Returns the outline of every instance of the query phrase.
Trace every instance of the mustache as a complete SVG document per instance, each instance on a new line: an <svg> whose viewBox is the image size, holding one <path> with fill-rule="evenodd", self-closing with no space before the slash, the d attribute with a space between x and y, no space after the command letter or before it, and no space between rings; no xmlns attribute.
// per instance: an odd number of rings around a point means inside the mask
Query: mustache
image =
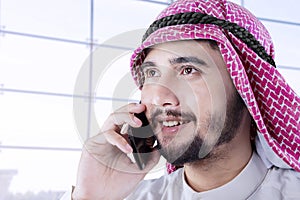
<svg viewBox="0 0 300 200"><path fill-rule="evenodd" d="M185 112L177 111L178 110L167 109L163 110L163 109L158 108L153 111L153 112L150 116L150 120L152 125L155 130L156 126L157 128L158 122L157 118L160 116L165 116L170 117L168 116L177 117L181 118L181 120L186 121L193 121L195 123L197 118L196 117L194 113L189 112Z"/></svg>

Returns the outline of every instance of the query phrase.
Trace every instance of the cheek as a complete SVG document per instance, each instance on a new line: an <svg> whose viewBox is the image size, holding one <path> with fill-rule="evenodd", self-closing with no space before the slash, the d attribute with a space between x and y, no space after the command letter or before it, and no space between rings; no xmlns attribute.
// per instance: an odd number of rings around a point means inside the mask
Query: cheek
<svg viewBox="0 0 300 200"><path fill-rule="evenodd" d="M192 112L194 112L197 117L197 125L201 130L202 133L205 134L207 127L211 121L211 117L217 117L217 119L222 121L225 120L227 104L226 97L226 87L223 83L223 78L218 79L214 76L208 76L196 81L189 85L191 85L192 90L191 94L182 95L187 105Z"/></svg>
<svg viewBox="0 0 300 200"><path fill-rule="evenodd" d="M190 84L191 88L191 90L188 94L186 93L181 97L183 98L185 103L189 108L197 117L198 121L203 121L205 116L209 113L211 112L212 106L212 96L211 96L209 88L205 82L206 81L199 80Z"/></svg>
<svg viewBox="0 0 300 200"><path fill-rule="evenodd" d="M208 95L210 99L210 109L212 114L215 113L216 113L219 115L224 114L222 113L226 112L227 102L228 97L227 97L230 92L228 89L228 85L224 81L220 74L214 73L216 74L212 77L209 77L207 80L207 88L209 95Z"/></svg>
<svg viewBox="0 0 300 200"><path fill-rule="evenodd" d="M144 85L141 91L141 102L146 105L151 103L151 92L150 88Z"/></svg>

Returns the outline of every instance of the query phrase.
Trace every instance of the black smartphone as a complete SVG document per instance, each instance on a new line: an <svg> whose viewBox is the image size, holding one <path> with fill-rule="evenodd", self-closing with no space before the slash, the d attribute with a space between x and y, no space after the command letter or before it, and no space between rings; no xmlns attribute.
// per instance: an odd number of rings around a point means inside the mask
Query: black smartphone
<svg viewBox="0 0 300 200"><path fill-rule="evenodd" d="M148 121L144 112L139 113L134 115L142 121L142 126L138 128L136 128L129 126L128 131L128 139L129 137L130 144L133 149L133 156L139 168L139 169L143 170L145 167L147 163L150 152L152 152L155 147L154 147L156 139L156 138L152 129Z"/></svg>

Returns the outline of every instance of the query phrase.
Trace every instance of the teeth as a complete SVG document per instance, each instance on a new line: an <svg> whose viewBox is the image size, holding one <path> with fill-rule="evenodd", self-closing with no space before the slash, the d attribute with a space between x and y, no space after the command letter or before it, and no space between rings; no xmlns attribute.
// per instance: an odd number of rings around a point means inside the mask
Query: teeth
<svg viewBox="0 0 300 200"><path fill-rule="evenodd" d="M184 123L181 121L163 121L163 126L171 127L174 126L181 125Z"/></svg>

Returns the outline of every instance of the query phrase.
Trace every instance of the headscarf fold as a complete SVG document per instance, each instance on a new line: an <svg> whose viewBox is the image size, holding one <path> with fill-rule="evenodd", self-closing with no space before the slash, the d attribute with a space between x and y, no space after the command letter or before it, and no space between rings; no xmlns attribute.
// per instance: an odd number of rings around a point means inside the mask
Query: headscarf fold
<svg viewBox="0 0 300 200"><path fill-rule="evenodd" d="M201 39L207 39L216 41L235 87L242 98L250 113L257 127L259 136L255 143L258 143L260 156L265 159L265 163L271 163L276 166L281 167L290 167L300 172L300 99L278 71L275 66L274 57L274 47L270 35L264 26L256 17L243 7L225 0L178 0L165 9L157 18L153 25L148 30L140 47L135 50L131 58L131 72L136 83L141 89L143 84L143 76L140 67L145 57L143 50L154 45L171 41ZM190 15L187 19L187 14L183 17L176 19L177 15L181 16L185 13L194 14L194 20ZM195 16L206 16L205 20L197 20ZM172 171L176 168L171 167Z"/></svg>

